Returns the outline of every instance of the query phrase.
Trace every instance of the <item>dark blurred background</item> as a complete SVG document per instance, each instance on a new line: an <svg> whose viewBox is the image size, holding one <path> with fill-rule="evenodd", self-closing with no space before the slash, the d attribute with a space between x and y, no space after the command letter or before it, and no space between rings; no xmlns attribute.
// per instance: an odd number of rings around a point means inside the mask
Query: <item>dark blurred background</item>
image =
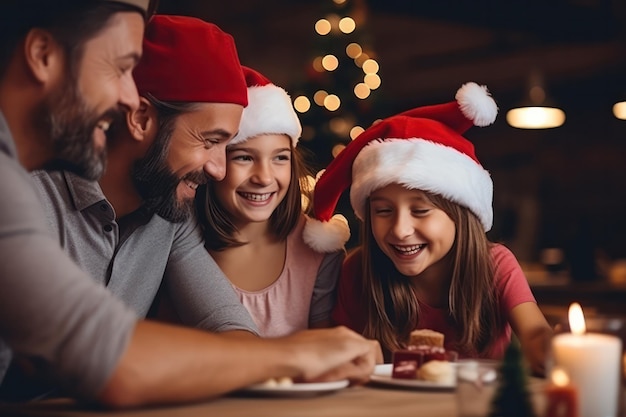
<svg viewBox="0 0 626 417"><path fill-rule="evenodd" d="M461 84L471 80L488 86L500 108L497 122L489 128L474 128L465 135L475 143L477 155L494 180L494 226L489 238L506 243L525 266L544 262L545 248L559 248L565 256L561 266L583 281L605 276L616 261L626 257L626 120L618 120L611 111L616 102L626 100L626 2L622 0L504 0L500 1L330 0L244 0L213 2L198 0L160 0L159 12L195 16L214 23L234 36L242 63L260 70L294 97L305 95L310 98L319 89L350 95L355 74L364 75L360 68L342 63L333 72L314 70L314 59L332 53L339 56L349 42L358 42L379 65L380 86L366 99L342 99L342 107L333 113L313 103L309 111L300 115L305 129L300 145L311 152L310 162L319 170L331 160L334 147L350 141L346 126L368 126L375 120L415 106L451 101ZM516 129L507 124L505 113L525 99L532 74L539 76L551 102L567 114L562 127L539 130ZM350 15L358 25L350 35L334 31L324 37L315 33L314 24L323 17L330 21ZM340 209L349 215L349 207L343 198ZM353 222L354 237L349 245L356 243L358 226Z"/></svg>

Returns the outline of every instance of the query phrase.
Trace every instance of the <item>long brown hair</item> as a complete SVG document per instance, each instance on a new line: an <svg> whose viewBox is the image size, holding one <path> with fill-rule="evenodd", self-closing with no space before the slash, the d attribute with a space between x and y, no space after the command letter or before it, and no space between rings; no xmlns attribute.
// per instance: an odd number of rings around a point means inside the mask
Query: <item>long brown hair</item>
<svg viewBox="0 0 626 417"><path fill-rule="evenodd" d="M449 291L448 307L450 318L458 330L458 345L454 348L463 353L483 354L497 338L504 327L505 321L499 308L490 253L490 243L478 218L468 209L435 194L425 193L434 206L444 211L455 222L456 230L454 242L449 255L452 261L452 273ZM392 352L403 347L409 340L410 332L416 328L419 323L420 309L409 278L399 273L392 262L380 249L374 239L371 228L371 217L368 200L366 204L365 218L362 224L362 249L363 291L366 310L366 325L364 331L365 336L379 341L386 352Z"/></svg>
<svg viewBox="0 0 626 417"><path fill-rule="evenodd" d="M205 241L205 247L210 250L221 250L246 244L237 240L234 236L237 230L236 225L231 221L231 216L221 203L215 192L213 184L210 180L207 185L199 188L196 197L196 205L200 223L203 229ZM298 148L290 144L291 154L291 180L286 195L271 215L269 221L269 228L279 241L286 239L296 226L302 211L302 193L301 180L308 172L308 168Z"/></svg>

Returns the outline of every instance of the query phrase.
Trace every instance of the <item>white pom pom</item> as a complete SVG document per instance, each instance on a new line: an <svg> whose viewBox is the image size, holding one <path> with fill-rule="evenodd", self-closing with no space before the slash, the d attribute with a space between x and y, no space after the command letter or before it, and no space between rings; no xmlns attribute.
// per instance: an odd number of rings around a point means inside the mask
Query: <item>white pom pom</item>
<svg viewBox="0 0 626 417"><path fill-rule="evenodd" d="M459 89L455 97L463 114L469 119L473 121L474 125L482 127L490 125L495 121L498 111L498 107L488 91L486 86L481 86L473 82L468 82Z"/></svg>
<svg viewBox="0 0 626 417"><path fill-rule="evenodd" d="M307 245L317 252L322 253L334 252L343 249L350 236L350 232L347 220L344 216L336 213L328 222L324 222L311 218L307 218L307 222L303 231L303 239Z"/></svg>

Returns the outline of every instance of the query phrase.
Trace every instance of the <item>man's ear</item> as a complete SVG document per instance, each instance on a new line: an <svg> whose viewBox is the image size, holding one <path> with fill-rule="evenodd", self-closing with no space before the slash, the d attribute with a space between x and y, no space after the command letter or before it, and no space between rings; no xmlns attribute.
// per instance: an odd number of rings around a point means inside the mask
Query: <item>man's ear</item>
<svg viewBox="0 0 626 417"><path fill-rule="evenodd" d="M151 138L156 134L157 126L157 112L155 107L144 97L140 97L140 104L137 109L128 111L126 115L126 119L129 131L134 139L138 141L143 141L147 138Z"/></svg>
<svg viewBox="0 0 626 417"><path fill-rule="evenodd" d="M50 32L39 28L32 28L26 35L23 46L26 64L35 79L43 84L48 84L52 82L60 76L66 71L65 65L66 59L63 48L59 45Z"/></svg>

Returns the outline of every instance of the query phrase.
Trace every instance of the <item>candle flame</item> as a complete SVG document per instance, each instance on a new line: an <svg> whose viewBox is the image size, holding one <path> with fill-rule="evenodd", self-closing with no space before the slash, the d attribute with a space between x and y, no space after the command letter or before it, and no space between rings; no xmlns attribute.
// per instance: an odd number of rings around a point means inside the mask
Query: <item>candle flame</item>
<svg viewBox="0 0 626 417"><path fill-rule="evenodd" d="M567 386L570 382L569 377L565 370L559 367L554 367L551 373L551 380L554 385L561 387Z"/></svg>
<svg viewBox="0 0 626 417"><path fill-rule="evenodd" d="M586 333L586 328L585 321L583 313L582 308L579 303L572 303L569 308L568 315L570 329L572 333L580 335Z"/></svg>

